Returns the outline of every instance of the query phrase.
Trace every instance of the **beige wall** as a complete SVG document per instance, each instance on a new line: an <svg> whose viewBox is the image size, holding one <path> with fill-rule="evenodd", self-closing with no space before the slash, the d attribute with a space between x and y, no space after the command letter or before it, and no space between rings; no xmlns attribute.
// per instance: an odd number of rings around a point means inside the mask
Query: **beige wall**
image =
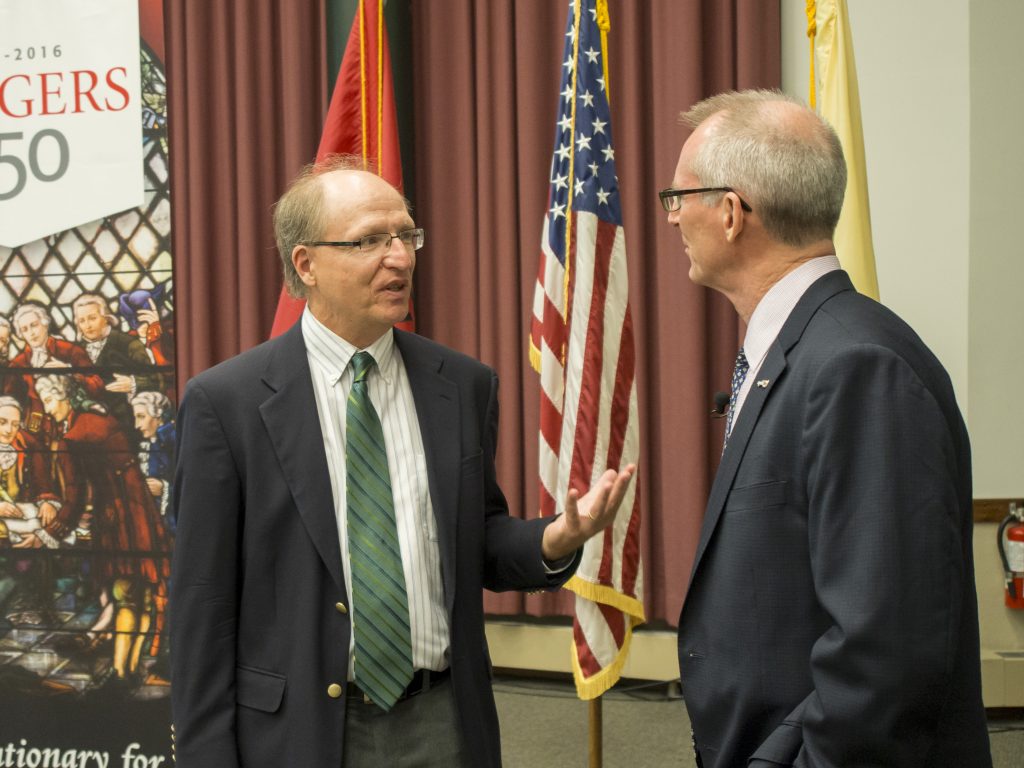
<svg viewBox="0 0 1024 768"><path fill-rule="evenodd" d="M860 88L874 241L881 299L916 329L949 370L963 411L968 400L969 145L968 8L967 0L906 0L896 3L879 0L848 0ZM808 49L804 0L783 0L783 89L807 99ZM901 32L921 28L922 19L927 19L927 34L906 35Z"/></svg>
<svg viewBox="0 0 1024 768"><path fill-rule="evenodd" d="M1015 223L1024 217L1024 45L1024 4L1016 0L904 0L898 4L879 0L848 0L862 106L877 267L882 301L907 320L933 349L949 371L971 433L974 456L974 498L1024 497L1024 306L1024 242ZM975 552L983 647L992 650L1024 650L1024 612L1008 611L1002 604L1001 568L995 550L995 525L975 526ZM806 98L808 54L804 0L783 0L783 89Z"/></svg>
<svg viewBox="0 0 1024 768"><path fill-rule="evenodd" d="M1024 324L1020 320L1024 302L1024 244L1018 224L1024 212L1024 150L1021 127L1024 123L1024 49L1020 42L1024 26L1024 4L1016 0L970 0L970 198L969 383L970 398L968 410L974 456L975 498L1024 497ZM1024 649L1024 611L1010 611L1002 604L1002 568L995 556L996 526L992 524L975 526L975 547L983 645L995 649ZM1024 678L1018 672L1015 683L1006 677L1004 697L1016 707L1024 704Z"/></svg>
<svg viewBox="0 0 1024 768"><path fill-rule="evenodd" d="M983 499L1024 496L1024 297L1024 241L1019 230L1024 211L1024 47L1020 44L1024 27L1024 4L1017 0L972 0L970 6L971 92L970 169L970 237L969 420L972 432L975 462L975 496Z"/></svg>
<svg viewBox="0 0 1024 768"><path fill-rule="evenodd" d="M1019 307L1024 309L1024 242L1013 225L1024 210L1024 148L1020 128L1024 118L1024 4L1016 0L905 0L897 4L877 0L849 0L860 85L877 266L882 300L915 328L948 368L973 437L976 499L1024 496L1024 409L1015 395L1024 383L1024 342ZM806 99L808 56L804 0L783 0L783 88ZM925 27L927 34L901 34Z"/></svg>

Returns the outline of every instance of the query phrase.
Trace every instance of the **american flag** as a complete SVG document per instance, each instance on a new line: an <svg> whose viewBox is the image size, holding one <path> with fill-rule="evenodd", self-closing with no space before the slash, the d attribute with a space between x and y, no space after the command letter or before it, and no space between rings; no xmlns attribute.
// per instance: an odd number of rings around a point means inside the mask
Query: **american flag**
<svg viewBox="0 0 1024 768"><path fill-rule="evenodd" d="M539 456L542 516L562 513L569 487L585 493L604 471L637 461L639 445L634 341L628 294L624 228L612 143L604 37L609 25L605 0L572 0L568 16L564 62L550 178L549 204L544 223L530 339L530 357L541 378ZM640 498L637 482L632 483L615 524L586 544L578 573L565 585L576 593L573 664L578 694L583 700L597 697L617 682L627 657L633 627L644 621L641 562L639 552Z"/></svg>

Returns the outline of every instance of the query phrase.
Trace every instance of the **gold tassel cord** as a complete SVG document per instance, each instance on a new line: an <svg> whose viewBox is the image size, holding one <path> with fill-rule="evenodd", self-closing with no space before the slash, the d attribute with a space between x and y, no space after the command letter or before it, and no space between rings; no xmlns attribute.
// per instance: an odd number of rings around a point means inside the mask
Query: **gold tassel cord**
<svg viewBox="0 0 1024 768"><path fill-rule="evenodd" d="M608 52L608 33L610 30L610 17L608 9L607 0L598 0L597 5L597 24L601 31L601 45L602 63L604 82L606 97L610 105L610 86L607 50Z"/></svg>
<svg viewBox="0 0 1024 768"><path fill-rule="evenodd" d="M362 133L361 152L364 169L366 165L368 136L367 111L367 96L366 47L365 37L366 33L364 9L364 3L360 0L359 7L360 55L360 78L361 108L360 112Z"/></svg>
<svg viewBox="0 0 1024 768"><path fill-rule="evenodd" d="M574 165L574 154L571 149L576 140L576 113L579 45L580 41L580 0L574 0L574 34L571 99L569 172L568 179L569 185L565 215L566 224L565 243L565 273L563 288L563 308L562 315L564 320L568 320L570 269L572 255L570 249L572 238L572 228L570 224L570 217L573 203ZM563 366L566 352L563 344L561 355Z"/></svg>
<svg viewBox="0 0 1024 768"><path fill-rule="evenodd" d="M383 145L383 89L384 85L383 60L384 0L378 0L377 41L377 163L378 173L383 177L384 172L382 151Z"/></svg>

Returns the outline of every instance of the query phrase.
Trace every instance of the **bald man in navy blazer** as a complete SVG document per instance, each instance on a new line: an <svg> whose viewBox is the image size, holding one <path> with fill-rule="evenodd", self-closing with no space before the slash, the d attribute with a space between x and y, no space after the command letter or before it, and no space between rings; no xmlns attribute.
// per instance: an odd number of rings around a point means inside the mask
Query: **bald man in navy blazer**
<svg viewBox="0 0 1024 768"><path fill-rule="evenodd" d="M525 521L511 517L494 472L498 417L497 377L487 366L426 339L391 328L406 316L416 251L425 241L399 192L351 158L342 157L304 171L277 205L274 222L289 289L307 299L306 315L286 334L211 369L190 381L180 409L178 463L173 493L178 524L171 599L172 694L178 768L328 768L370 766L499 766L501 757L483 615L482 590L555 588L572 575L582 543L611 523L635 468L608 473L582 499L571 490L563 516ZM411 616L413 679L391 708L372 703L352 665L353 612L358 623L360 602L352 602L344 509L337 501L344 488L343 450L346 391L353 374L347 362L358 351L369 353L377 363L366 379L384 431Z"/></svg>
<svg viewBox="0 0 1024 768"><path fill-rule="evenodd" d="M836 257L832 239L844 197L846 171L841 145L832 128L807 107L777 92L721 94L698 104L682 117L694 131L682 149L672 186L660 195L690 260L689 278L728 296L747 328L734 375L724 453L710 494L679 627L680 672L699 765L708 768L791 766L806 768L872 767L983 768L992 766L980 685L979 632L972 557L972 503L969 441L948 376L916 334L887 308L857 293Z"/></svg>

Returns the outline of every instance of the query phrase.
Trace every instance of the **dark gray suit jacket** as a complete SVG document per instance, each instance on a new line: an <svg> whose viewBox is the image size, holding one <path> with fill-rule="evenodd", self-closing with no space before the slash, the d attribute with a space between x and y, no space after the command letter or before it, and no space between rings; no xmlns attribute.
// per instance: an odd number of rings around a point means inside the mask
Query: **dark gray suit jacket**
<svg viewBox="0 0 1024 768"><path fill-rule="evenodd" d="M335 607L347 601L333 500L301 326L299 322L290 332L197 376L187 387L178 419L178 460L173 499L178 522L171 597L172 696L178 768L336 768L342 764L346 699L327 696L328 685L347 680L350 616ZM550 520L512 519L496 480L494 463L498 418L497 380L491 368L416 335L394 331L414 397L426 455L431 501L437 519L443 583L451 633L449 663L463 737L473 765L500 766L499 736L484 629L482 589L524 589L554 586L568 578L576 566L549 578L541 559L541 533Z"/></svg>
<svg viewBox="0 0 1024 768"><path fill-rule="evenodd" d="M978 622L973 572L971 464L968 438L947 373L912 330L885 307L855 292L845 272L833 272L817 280L800 300L769 351L737 419L712 488L679 627L679 650L683 691L704 768L776 765L824 768L860 766L917 766L961 768L992 765L981 697Z"/></svg>

